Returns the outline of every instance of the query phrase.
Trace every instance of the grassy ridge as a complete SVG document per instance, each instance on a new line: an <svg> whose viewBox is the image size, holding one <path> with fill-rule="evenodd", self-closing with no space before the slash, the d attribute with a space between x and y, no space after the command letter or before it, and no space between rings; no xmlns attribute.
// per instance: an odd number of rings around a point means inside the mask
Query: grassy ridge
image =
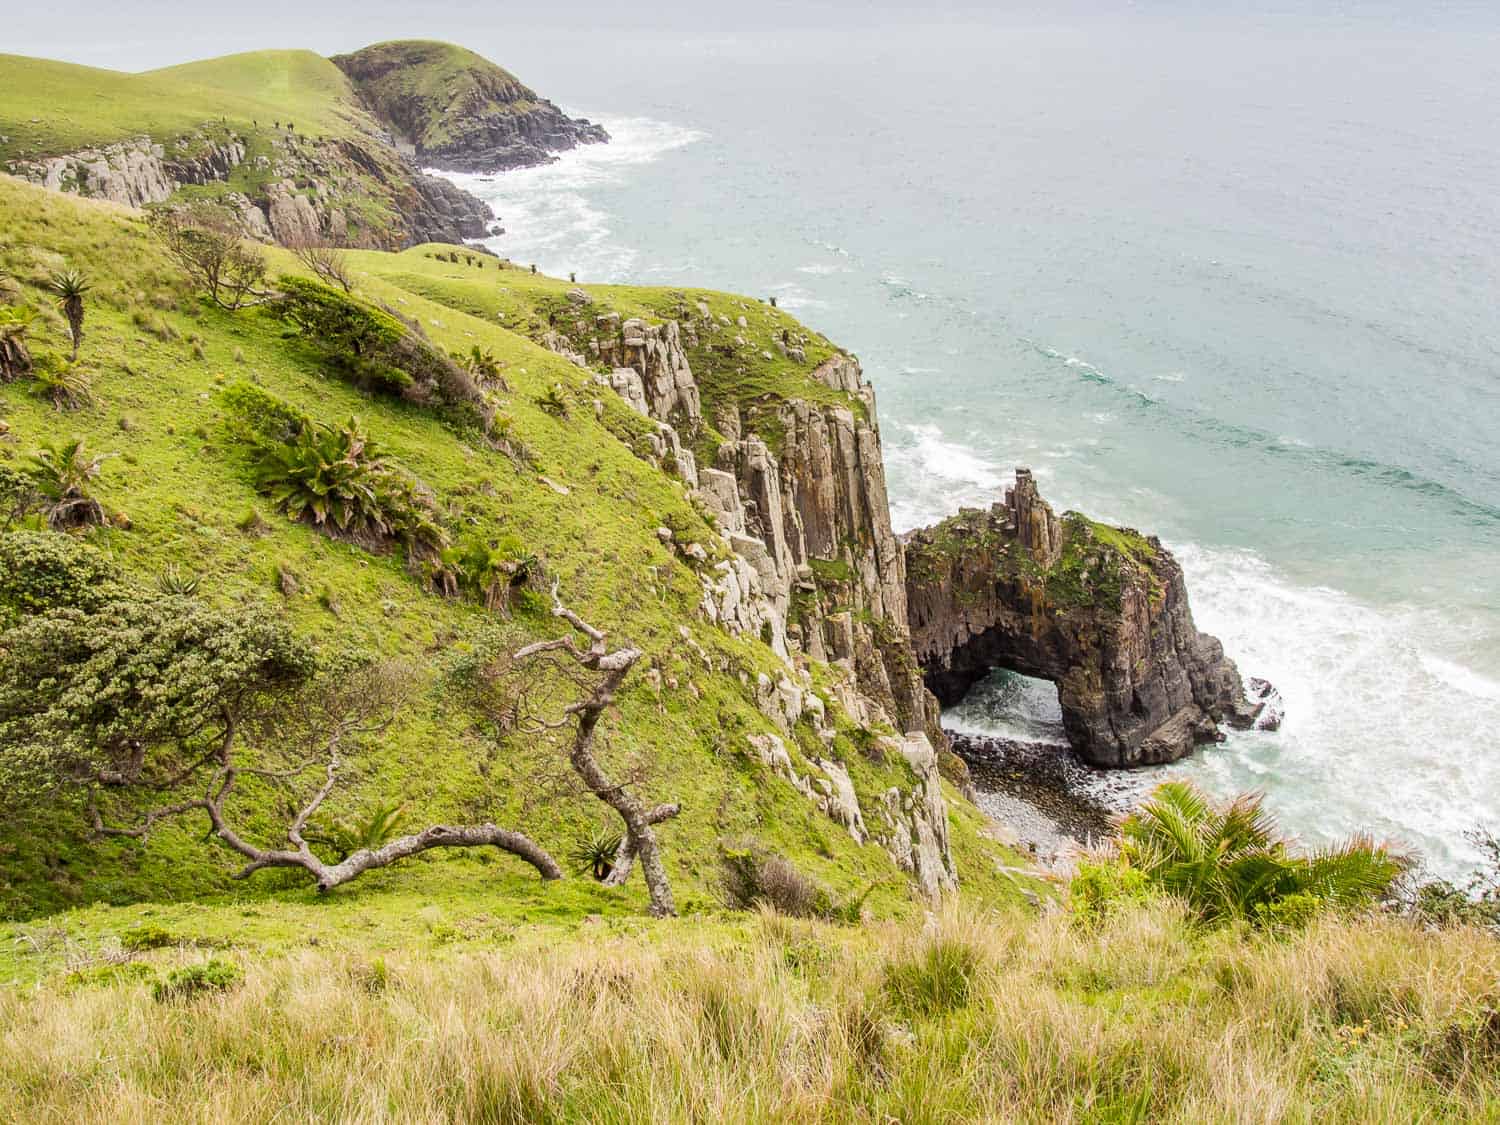
<svg viewBox="0 0 1500 1125"><path fill-rule="evenodd" d="M1248 941L1235 931L1193 932L1170 904L1124 910L1096 929L1078 929L1063 917L950 910L930 924L838 928L768 915L659 923L617 918L517 929L480 917L449 925L428 912L428 930L397 953L377 953L347 929L326 947L244 959L245 982L189 1000L153 1001L150 983L175 967L204 963L208 952L177 947L103 960L30 993L0 992L0 1093L14 1120L255 1122L264 1120L574 1122L700 1121L1335 1122L1493 1121L1500 1112L1500 944L1473 931L1430 933L1394 921L1326 922L1291 940ZM79 959L107 951L99 939L74 947Z"/></svg>
<svg viewBox="0 0 1500 1125"><path fill-rule="evenodd" d="M138 74L126 73L0 53L0 87L7 91L0 103L0 160L57 155L146 134L161 142L191 133L207 123L224 123L244 134L270 128L274 121L291 119L304 134L345 134L356 121L369 119L352 101L351 91L341 72L325 59L306 51L266 51L231 56Z"/></svg>
<svg viewBox="0 0 1500 1125"><path fill-rule="evenodd" d="M657 693L643 673L625 691L609 731L611 760L645 765L652 798L684 800L684 816L662 830L680 900L689 906L715 898L718 842L752 837L791 857L841 894L878 884L870 905L879 913L908 909L908 883L878 846L861 846L744 754L744 735L770 729L743 680L777 665L758 639L729 637L698 618L699 580L654 534L662 523L708 532L677 481L643 461L616 435L637 416L573 365L512 331L399 285L397 275L423 272L422 256L353 255L361 293L419 321L438 346L461 352L477 345L493 350L512 389L503 406L536 462L522 467L419 406L364 395L323 371L315 355L265 312L224 313L196 302L132 213L0 179L0 265L22 281L21 301L48 310L35 350L62 351L64 331L38 282L66 264L94 280L83 359L97 399L90 409L61 414L21 383L0 387L1 458L18 464L45 439L80 435L108 459L97 492L106 506L129 517L131 529L96 530L91 540L148 585L172 563L200 576L202 595L224 606L258 601L281 607L300 631L324 643L350 642L421 669L422 699L378 747L336 814L403 800L422 821L490 819L522 827L560 853L603 821L595 801L575 795L553 800L541 786L556 768L555 750L522 742L492 743L445 678L447 666L481 643L511 648L557 628L545 615L499 621L476 605L434 597L393 555L375 555L284 520L254 492L246 450L231 435L223 391L250 381L326 423L358 415L375 438L433 490L454 527L476 536L515 535L540 555L576 609L639 648L670 686ZM147 845L89 840L75 809L62 807L6 817L0 828L0 916L32 916L84 901L170 901L223 892L274 894L289 886L277 873L258 876L247 888L227 881L233 864L192 825L163 830ZM904 763L872 761L857 750L852 725L840 718L843 732L830 749L799 727L792 751L845 759L866 809L890 786L911 784ZM960 874L988 893L1013 896L1004 850L980 837L978 814L954 802ZM486 908L504 912L511 892L530 894L534 876L519 863L483 868ZM537 400L559 383L572 407L566 420L551 415ZM472 871L469 860L436 859L413 866ZM682 626L712 660L711 672L682 642ZM275 838L270 813L251 821L264 838ZM295 270L291 255L272 251L276 269Z"/></svg>

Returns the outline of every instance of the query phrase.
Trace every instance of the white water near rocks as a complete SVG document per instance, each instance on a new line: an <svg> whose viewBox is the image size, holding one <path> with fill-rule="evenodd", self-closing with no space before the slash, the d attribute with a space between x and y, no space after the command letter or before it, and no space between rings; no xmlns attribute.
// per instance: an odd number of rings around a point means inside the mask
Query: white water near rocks
<svg viewBox="0 0 1500 1125"><path fill-rule="evenodd" d="M1496 818L1500 796L1500 504L1500 275L1488 250L1500 243L1500 75L1483 61L1497 39L1495 25L1302 23L1290 13L1284 25L1161 27L1135 40L1115 26L986 27L776 45L667 43L672 61L621 86L604 66L560 70L545 83L632 115L603 120L615 143L567 154L555 165L494 178L456 177L492 203L507 228L497 251L580 280L706 285L770 296L857 353L878 388L894 519L901 529L995 500L1016 464L1032 465L1051 503L1160 533L1184 564L1197 624L1221 637L1244 673L1274 680L1288 704L1281 732L1239 734L1181 764L1110 779L1108 788L1140 792L1165 776L1189 776L1222 794L1262 788L1287 827L1312 843L1364 828L1408 842L1438 871L1458 875L1476 859L1461 833ZM950 719L975 729L1046 735L1056 701L1033 688L973 697Z"/></svg>

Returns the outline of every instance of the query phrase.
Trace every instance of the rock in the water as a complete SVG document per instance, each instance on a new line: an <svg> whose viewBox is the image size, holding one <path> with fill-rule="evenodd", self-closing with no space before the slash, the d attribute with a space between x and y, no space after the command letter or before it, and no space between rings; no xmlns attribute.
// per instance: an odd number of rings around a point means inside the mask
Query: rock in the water
<svg viewBox="0 0 1500 1125"><path fill-rule="evenodd" d="M946 706L958 702L973 684L998 666L1057 683L1067 738L1083 759L1096 766L1121 767L1174 761L1217 737L1217 722L1253 727L1268 713L1273 688L1248 699L1238 672L1217 639L1196 630L1181 568L1157 538L1095 523L1074 512L1058 519L1038 494L1029 470L1021 469L1004 502L987 511L971 510L906 537L907 591L913 647L929 687Z"/></svg>

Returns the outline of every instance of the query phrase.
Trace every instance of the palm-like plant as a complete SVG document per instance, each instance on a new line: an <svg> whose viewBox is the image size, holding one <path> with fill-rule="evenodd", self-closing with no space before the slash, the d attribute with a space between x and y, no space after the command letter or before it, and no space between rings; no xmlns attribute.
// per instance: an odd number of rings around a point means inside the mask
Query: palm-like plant
<svg viewBox="0 0 1500 1125"><path fill-rule="evenodd" d="M360 850L375 851L397 837L406 820L406 804L378 806L366 817L360 820L341 819L334 822L327 832L308 833L306 838L312 843L321 844L336 852L339 862Z"/></svg>
<svg viewBox="0 0 1500 1125"><path fill-rule="evenodd" d="M89 453L83 438L77 436L72 441L60 444L48 443L32 455L30 473L41 496L48 524L55 530L64 530L75 527L104 524L105 515L102 505L88 493L88 487L100 474L103 457Z"/></svg>
<svg viewBox="0 0 1500 1125"><path fill-rule="evenodd" d="M55 408L62 410L71 410L87 405L93 400L91 381L86 371L77 364L49 353L43 355L33 366L32 375L41 394L50 400Z"/></svg>
<svg viewBox="0 0 1500 1125"><path fill-rule="evenodd" d="M80 271L68 270L54 274L46 284L54 296L58 307L68 322L72 343L72 360L76 363L84 333L85 297L91 290L91 284Z"/></svg>
<svg viewBox="0 0 1500 1125"><path fill-rule="evenodd" d="M256 485L293 519L305 519L320 527L330 523L341 533L387 536L393 531L380 497L380 478L389 466L381 450L362 429L357 418L351 418L345 426L336 428L319 423L304 426L291 441L261 448L255 468Z"/></svg>
<svg viewBox="0 0 1500 1125"><path fill-rule="evenodd" d="M26 336L36 318L35 311L27 307L0 306L0 382L10 382L22 377L32 370L32 360L26 342Z"/></svg>
<svg viewBox="0 0 1500 1125"><path fill-rule="evenodd" d="M171 596L190 597L195 595L200 585L200 580L197 575L182 572L176 564L169 564L158 577L158 588L165 594Z"/></svg>
<svg viewBox="0 0 1500 1125"><path fill-rule="evenodd" d="M608 878L611 873L622 842L621 833L600 830L590 837L579 841L570 853L580 873L589 873L597 880L602 881Z"/></svg>
<svg viewBox="0 0 1500 1125"><path fill-rule="evenodd" d="M454 353L453 358L480 383L497 383L504 387L504 381L501 373L505 366L504 362L498 359L490 349L474 344L468 353Z"/></svg>
<svg viewBox="0 0 1500 1125"><path fill-rule="evenodd" d="M1258 924L1274 919L1277 907L1296 896L1323 906L1358 909L1380 899L1406 867L1405 861L1363 835L1311 853L1299 853L1280 833L1274 817L1263 808L1263 795L1247 794L1222 807L1186 782L1168 782L1157 788L1145 804L1121 823L1118 850L1122 862L1143 872L1152 885L1185 901L1203 922L1242 918Z"/></svg>

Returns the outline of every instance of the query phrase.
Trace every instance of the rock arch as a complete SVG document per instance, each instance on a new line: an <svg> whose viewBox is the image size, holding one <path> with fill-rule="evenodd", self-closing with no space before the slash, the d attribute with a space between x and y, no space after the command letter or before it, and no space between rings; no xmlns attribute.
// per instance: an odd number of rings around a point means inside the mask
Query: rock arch
<svg viewBox="0 0 1500 1125"><path fill-rule="evenodd" d="M972 509L906 537L908 611L913 647L928 687L945 707L959 701L974 683L998 666L1056 683L1067 737L1080 756L1097 767L1125 767L1173 761L1218 738L1220 722L1244 727L1269 722L1269 686L1256 681L1257 701L1248 699L1238 671L1216 638L1196 630L1181 569L1159 540L1128 529L1108 527L1071 512L1059 519L1040 497L1030 470L1021 468L1003 501L986 510Z"/></svg>

